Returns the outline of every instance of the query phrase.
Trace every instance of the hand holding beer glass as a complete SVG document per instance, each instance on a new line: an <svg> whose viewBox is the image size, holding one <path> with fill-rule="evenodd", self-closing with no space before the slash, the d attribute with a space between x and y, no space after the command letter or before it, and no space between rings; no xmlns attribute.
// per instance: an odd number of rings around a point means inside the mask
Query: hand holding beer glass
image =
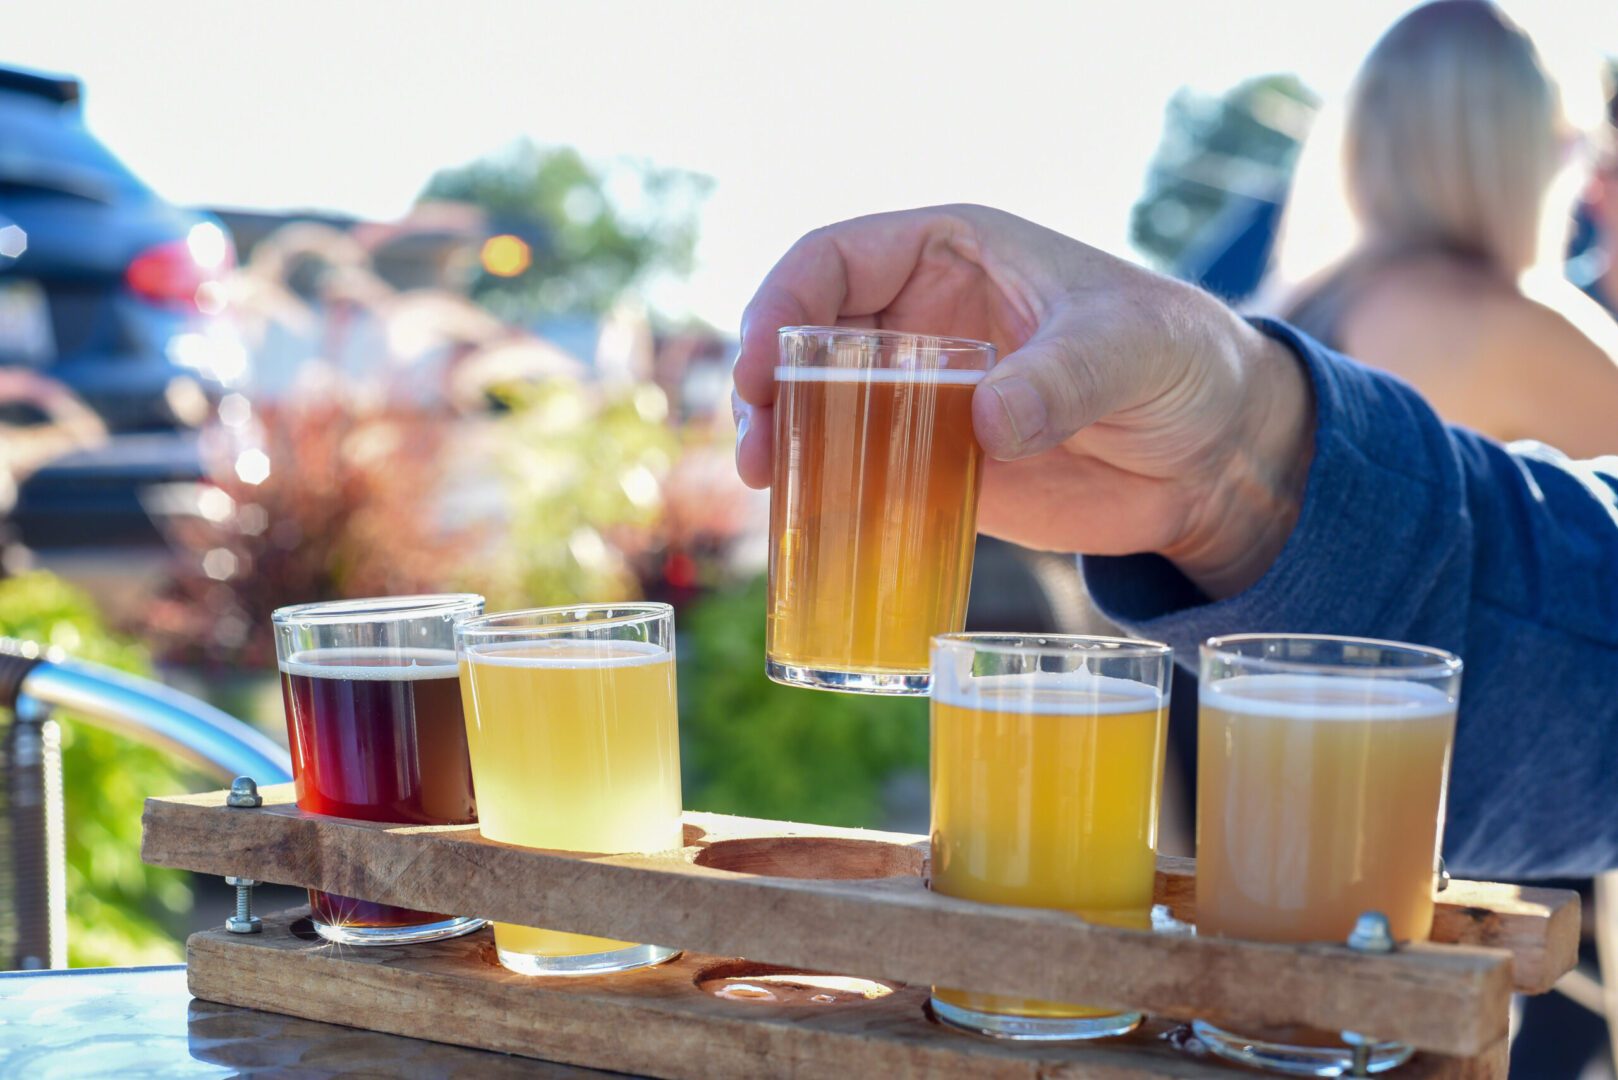
<svg viewBox="0 0 1618 1080"><path fill-rule="evenodd" d="M420 825L463 824L477 821L454 647L453 622L482 612L484 598L468 593L315 603L277 609L272 616L299 808L308 812L355 819ZM314 928L325 939L341 944L379 945L429 941L463 934L483 926L483 919L431 914L310 890Z"/></svg>
<svg viewBox="0 0 1618 1080"><path fill-rule="evenodd" d="M666 604L644 603L544 609L495 615L459 623L455 632L473 773L480 793L480 831L491 840L528 847L598 854L659 852L680 848L683 839L672 609ZM641 967L671 959L678 950L546 929L494 923L498 959L507 969L529 975L595 975Z"/></svg>
<svg viewBox="0 0 1618 1080"><path fill-rule="evenodd" d="M995 360L995 347L983 342L859 328L791 327L779 331L780 363L775 373L775 441L767 631L767 672L773 680L793 685L881 694L925 694L929 688L928 652L931 636L963 629L973 555L983 454L973 433L972 393Z"/></svg>
<svg viewBox="0 0 1618 1080"><path fill-rule="evenodd" d="M1431 931L1445 791L1462 664L1450 653L1411 645L1344 637L1254 634L1210 639L1201 650L1197 867L1197 932L1273 942L1345 941L1365 911L1386 915L1395 941L1423 941ZM1410 1057L1410 1047L1345 1032L1342 1041L1319 1032L1285 1031L1249 1038L1198 1020L1196 1033L1216 1054L1248 1064L1301 1075L1344 1075L1352 1063L1351 1044L1369 1044L1371 1072L1393 1068Z"/></svg>
<svg viewBox="0 0 1618 1080"><path fill-rule="evenodd" d="M932 647L931 889L946 895L992 903L1069 911L1095 923L1149 929L1156 865L1156 835L1166 736L1171 649L1151 642L1050 635L956 634L936 637ZM1141 1021L1141 1013L935 986L930 1007L941 1021L983 1034L1021 1040L1073 1040L1126 1034Z"/></svg>

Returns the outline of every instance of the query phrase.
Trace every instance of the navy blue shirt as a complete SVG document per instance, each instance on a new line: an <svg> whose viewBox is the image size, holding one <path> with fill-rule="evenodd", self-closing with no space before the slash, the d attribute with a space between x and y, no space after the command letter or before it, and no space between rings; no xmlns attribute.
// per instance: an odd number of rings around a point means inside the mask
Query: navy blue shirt
<svg viewBox="0 0 1618 1080"><path fill-rule="evenodd" d="M1579 462L1539 444L1502 445L1441 421L1413 388L1334 353L1282 323L1258 321L1256 326L1294 349L1312 379L1317 415L1315 450L1299 519L1280 556L1260 581L1238 596L1213 602L1166 560L1154 555L1084 558L1085 576L1099 608L1134 633L1170 643L1182 663L1195 667L1199 642L1210 636L1242 632L1318 632L1391 639L1445 648L1465 662L1443 851L1451 871L1473 877L1585 876L1618 866L1618 456Z"/></svg>

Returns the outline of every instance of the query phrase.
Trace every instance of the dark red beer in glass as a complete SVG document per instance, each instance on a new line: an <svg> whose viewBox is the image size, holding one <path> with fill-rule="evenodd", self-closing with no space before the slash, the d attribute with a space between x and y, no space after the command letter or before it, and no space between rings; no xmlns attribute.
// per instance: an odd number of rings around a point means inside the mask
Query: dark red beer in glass
<svg viewBox="0 0 1618 1080"><path fill-rule="evenodd" d="M282 687L299 808L310 813L410 825L462 824L477 821L455 653L439 644L450 640L454 618L481 612L481 598L450 596L353 601L282 609L275 616ZM394 944L443 938L478 928L483 920L414 910L311 890L310 899L316 930L326 939L348 944Z"/></svg>

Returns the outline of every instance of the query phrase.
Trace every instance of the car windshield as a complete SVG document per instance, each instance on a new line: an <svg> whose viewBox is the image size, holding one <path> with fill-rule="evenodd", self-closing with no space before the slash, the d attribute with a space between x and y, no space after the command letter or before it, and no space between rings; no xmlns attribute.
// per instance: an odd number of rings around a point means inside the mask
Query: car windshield
<svg viewBox="0 0 1618 1080"><path fill-rule="evenodd" d="M85 128L79 109L23 93L0 91L0 189L33 188L62 192L102 201L116 196L146 194L149 190Z"/></svg>

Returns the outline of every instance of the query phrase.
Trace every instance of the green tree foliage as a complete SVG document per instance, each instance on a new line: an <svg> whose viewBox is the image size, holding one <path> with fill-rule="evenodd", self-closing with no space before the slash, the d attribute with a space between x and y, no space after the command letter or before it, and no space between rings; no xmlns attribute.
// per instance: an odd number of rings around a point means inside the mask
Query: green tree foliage
<svg viewBox="0 0 1618 1080"><path fill-rule="evenodd" d="M1163 134L1149 170L1145 192L1132 209L1131 235L1135 245L1161 265L1170 266L1234 196L1275 197L1285 190L1302 140L1319 104L1317 96L1292 74L1272 74L1245 81L1221 96L1209 95L1182 88L1167 105Z"/></svg>
<svg viewBox="0 0 1618 1080"><path fill-rule="evenodd" d="M473 296L498 314L517 321L560 312L604 312L627 290L661 273L682 273L689 269L697 232L699 207L713 185L709 178L684 171L625 161L601 166L586 160L573 148L542 148L525 140L498 154L434 174L419 199L466 201L486 210L494 227L510 229L534 242L534 257L528 269L513 278L479 273L473 282Z"/></svg>
<svg viewBox="0 0 1618 1080"><path fill-rule="evenodd" d="M780 686L764 675L765 585L759 578L745 587L715 592L680 612L678 647L685 805L695 810L860 827L880 824L882 785L895 771L927 767L928 735L926 703L922 700L827 693Z"/></svg>
<svg viewBox="0 0 1618 1080"><path fill-rule="evenodd" d="M638 591L630 569L614 541L614 530L645 527L656 521L662 508L660 487L678 448L676 435L665 423L668 403L662 391L653 384L614 386L558 377L541 382L519 383L501 388L498 394L509 410L497 422L497 464L505 480L512 521L501 548L471 577L489 597L490 607L565 604L627 597Z"/></svg>
<svg viewBox="0 0 1618 1080"><path fill-rule="evenodd" d="M198 781L157 750L143 747L91 726L70 714L56 715L61 724L66 845L69 962L76 967L174 962L183 957L179 943L192 902L188 874L146 866L140 859L140 817L146 796L198 789ZM40 572L0 581L0 634L58 647L74 657L137 674L150 674L144 650L107 630L89 596L52 575Z"/></svg>

